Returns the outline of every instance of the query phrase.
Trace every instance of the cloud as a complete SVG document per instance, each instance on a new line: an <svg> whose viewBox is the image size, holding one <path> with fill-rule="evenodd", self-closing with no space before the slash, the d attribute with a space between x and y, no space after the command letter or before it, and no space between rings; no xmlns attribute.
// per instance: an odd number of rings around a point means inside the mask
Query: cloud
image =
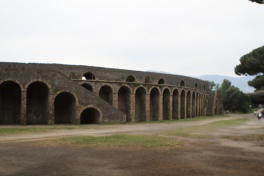
<svg viewBox="0 0 264 176"><path fill-rule="evenodd" d="M202 1L192 0L186 1L164 0L95 0L44 0L40 1L28 0L24 1L16 0L0 1L0 61L7 61L57 63L78 64L111 67L140 70L160 70L180 74L189 75L216 74L233 75L233 68L238 62L240 57L253 49L262 45L264 26L261 22L264 14L263 6L239 0L228 0L216 1L206 0Z"/></svg>

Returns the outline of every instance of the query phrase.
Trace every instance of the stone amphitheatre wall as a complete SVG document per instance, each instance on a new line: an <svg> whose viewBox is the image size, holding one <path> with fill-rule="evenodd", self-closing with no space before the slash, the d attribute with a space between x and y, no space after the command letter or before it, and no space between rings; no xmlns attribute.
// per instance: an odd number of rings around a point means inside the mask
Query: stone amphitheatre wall
<svg viewBox="0 0 264 176"><path fill-rule="evenodd" d="M12 63L0 63L0 124L70 124L131 122L138 121L168 120L190 118L207 114L208 103L209 99L209 91L207 82L197 79L185 76L126 70L95 67L52 64L34 64Z"/></svg>

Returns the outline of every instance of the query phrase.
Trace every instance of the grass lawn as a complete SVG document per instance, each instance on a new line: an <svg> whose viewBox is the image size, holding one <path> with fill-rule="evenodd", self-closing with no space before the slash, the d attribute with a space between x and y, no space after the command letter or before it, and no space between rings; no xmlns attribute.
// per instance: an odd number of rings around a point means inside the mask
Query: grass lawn
<svg viewBox="0 0 264 176"><path fill-rule="evenodd" d="M116 135L106 136L99 136L95 137L93 136L67 137L56 140L60 143L72 144L83 145L95 146L110 147L122 147L120 148L126 147L130 147L135 148L133 147L147 148L164 147L169 148L179 146L182 144L174 138L170 138L157 136L147 135L138 135L118 134L114 134Z"/></svg>
<svg viewBox="0 0 264 176"><path fill-rule="evenodd" d="M226 139L230 139L234 141L245 141L252 142L250 141L257 142L264 142L264 134L249 134L251 135L237 136L221 136Z"/></svg>
<svg viewBox="0 0 264 176"><path fill-rule="evenodd" d="M65 130L84 129L95 129L108 127L108 128L114 125L124 125L122 124L91 124L89 125L49 125L23 126L10 126L12 127L4 126L0 127L0 135L11 134L29 133L44 132L48 132L54 130ZM143 122L127 123L127 125L143 124L170 123L179 123L191 121L196 121L209 119L216 118L220 118L229 117L229 115L221 115L219 116L204 116L192 118L177 120L167 120L157 121Z"/></svg>
<svg viewBox="0 0 264 176"><path fill-rule="evenodd" d="M160 123L173 123L177 122L178 123L182 122L195 121L204 120L218 118L227 118L231 116L228 114L224 114L226 115L222 115L208 116L201 116L193 118L189 118L177 120L163 120L144 122L146 121L142 122L136 122L130 123L131 125L136 124L145 124Z"/></svg>
<svg viewBox="0 0 264 176"><path fill-rule="evenodd" d="M233 119L231 120L221 120L209 123L209 124L197 126L188 127L174 130L171 130L166 133L170 136L173 136L188 137L195 138L210 138L210 134L208 134L208 131L213 130L219 128L223 126L227 126L238 125L242 124L248 121L250 119Z"/></svg>
<svg viewBox="0 0 264 176"><path fill-rule="evenodd" d="M103 124L99 124L101 125L45 125L27 126L21 126L7 127L3 126L2 128L0 125L0 135L3 134L10 134L27 133L44 132L48 132L54 130L66 130L83 129L88 129L103 128L107 125Z"/></svg>

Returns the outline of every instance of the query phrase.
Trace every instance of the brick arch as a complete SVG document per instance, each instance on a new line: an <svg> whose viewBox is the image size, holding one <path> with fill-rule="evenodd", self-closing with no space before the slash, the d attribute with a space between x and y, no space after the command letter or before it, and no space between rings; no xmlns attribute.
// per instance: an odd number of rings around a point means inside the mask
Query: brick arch
<svg viewBox="0 0 264 176"><path fill-rule="evenodd" d="M137 80L135 76L131 75L127 76L127 77L125 81L126 82L137 82Z"/></svg>
<svg viewBox="0 0 264 176"><path fill-rule="evenodd" d="M196 96L196 115L199 116L200 116L200 93L198 92Z"/></svg>
<svg viewBox="0 0 264 176"><path fill-rule="evenodd" d="M98 123L101 123L103 120L103 114L101 110L96 106L92 105L89 105L82 107L80 111L80 115L77 117L79 118L78 121L80 121L80 124ZM97 111L98 113L98 117L95 117L96 116L95 112L91 111L90 112L86 112L86 114L82 114L87 110L90 110L88 109L93 109ZM89 115L94 117L92 119L82 119L82 117L83 115L83 118L88 117L86 116L90 116ZM84 122L86 123L81 123Z"/></svg>
<svg viewBox="0 0 264 176"><path fill-rule="evenodd" d="M161 94L161 92L159 88L157 87L152 87L154 88L150 89L150 118L152 121L159 120L159 110L160 102L159 98Z"/></svg>
<svg viewBox="0 0 264 176"><path fill-rule="evenodd" d="M106 84L102 85L99 89L98 94L99 92L99 97L106 101L108 103L112 105L113 103L113 87L108 84Z"/></svg>
<svg viewBox="0 0 264 176"><path fill-rule="evenodd" d="M136 93L137 89L142 88L144 89L146 93L148 92L146 87L145 87L141 85L141 86L136 87L134 90L134 95Z"/></svg>
<svg viewBox="0 0 264 176"><path fill-rule="evenodd" d="M147 84L152 82L152 80L151 76L147 75L146 77L145 75L144 83L148 83Z"/></svg>
<svg viewBox="0 0 264 176"><path fill-rule="evenodd" d="M160 96L162 93L159 87L155 86L154 86L150 87L150 88L148 92L150 94L153 88L154 90L154 88L158 89Z"/></svg>
<svg viewBox="0 0 264 176"><path fill-rule="evenodd" d="M57 92L55 96L54 97L53 103L54 109L54 120L55 124L65 124L74 123L76 120L76 116L78 105L78 99L76 99L76 95L69 91L62 91L64 90Z"/></svg>
<svg viewBox="0 0 264 176"><path fill-rule="evenodd" d="M90 91L91 92L95 91L94 90L94 89L93 85L92 85L88 83L82 83L79 85Z"/></svg>
<svg viewBox="0 0 264 176"><path fill-rule="evenodd" d="M185 98L186 94L186 90L182 89L184 90L181 90L180 95L180 103L181 111L180 109L181 115L180 113L180 118L183 119L187 116L185 116L186 108L185 103L186 99Z"/></svg>
<svg viewBox="0 0 264 176"><path fill-rule="evenodd" d="M129 122L132 120L130 116L131 97L132 89L131 91L130 87L124 85L120 87L118 91L118 109L125 114L126 114L126 121Z"/></svg>
<svg viewBox="0 0 264 176"><path fill-rule="evenodd" d="M72 91L68 89L62 89L56 92L55 93L53 96L53 101L55 99L57 95L63 92L65 92L69 93L73 95L76 101L76 105L79 105L79 99L77 95Z"/></svg>
<svg viewBox="0 0 264 176"><path fill-rule="evenodd" d="M136 88L134 93L135 95L135 120L138 121L146 121L146 97L147 91L145 87L141 86L140 86Z"/></svg>
<svg viewBox="0 0 264 176"><path fill-rule="evenodd" d="M180 86L183 87L187 86L186 85L186 82L183 80L180 81Z"/></svg>
<svg viewBox="0 0 264 176"><path fill-rule="evenodd" d="M170 108L171 110L170 103L170 99L171 93L169 88L164 88L163 91L163 95L162 93L163 97L163 120L169 120L170 118Z"/></svg>
<svg viewBox="0 0 264 176"><path fill-rule="evenodd" d="M19 85L16 81L6 80L7 81L2 81L0 84L0 124L20 124L21 108L22 92L21 85Z"/></svg>
<svg viewBox="0 0 264 176"><path fill-rule="evenodd" d="M87 71L89 72L85 72L82 76L82 80L96 80L95 74L93 72Z"/></svg>
<svg viewBox="0 0 264 176"><path fill-rule="evenodd" d="M165 84L165 79L164 78L160 78L157 83L161 85Z"/></svg>
<svg viewBox="0 0 264 176"><path fill-rule="evenodd" d="M30 85L35 82L40 82L44 84L49 88L47 89L51 90L52 87L51 84L48 83L48 82L41 79L36 79L32 80L25 85L26 90L27 89L29 85Z"/></svg>
<svg viewBox="0 0 264 176"><path fill-rule="evenodd" d="M172 119L176 120L176 119L180 118L178 114L179 114L179 108L180 104L179 100L180 92L176 87L174 90L173 88L172 95L173 100L172 105Z"/></svg>
<svg viewBox="0 0 264 176"><path fill-rule="evenodd" d="M169 87L165 86L167 87L164 87L161 91L162 95L167 88L170 93L171 95L172 91Z"/></svg>
<svg viewBox="0 0 264 176"><path fill-rule="evenodd" d="M49 114L49 103L50 89L48 85L44 82L40 81L33 81L28 84L26 89L27 93L26 102L26 123L29 124L48 124Z"/></svg>
<svg viewBox="0 0 264 176"><path fill-rule="evenodd" d="M196 115L196 94L193 90L192 95L192 117L195 117Z"/></svg>
<svg viewBox="0 0 264 176"><path fill-rule="evenodd" d="M20 88L22 91L24 87L23 84L22 84L17 80L9 79L5 79L7 80L0 81L0 85L5 82L9 82L8 81L16 83Z"/></svg>
<svg viewBox="0 0 264 176"><path fill-rule="evenodd" d="M187 91L187 101L186 112L187 118L190 118L192 116L191 113L192 112L191 109L191 97L192 99L191 95L192 97L191 91Z"/></svg>
<svg viewBox="0 0 264 176"><path fill-rule="evenodd" d="M131 91L129 92L133 93L133 91L131 87L132 86L130 86L127 84L123 84L120 86L116 88L118 89L115 89L117 93L119 92L120 88L125 87L126 87Z"/></svg>

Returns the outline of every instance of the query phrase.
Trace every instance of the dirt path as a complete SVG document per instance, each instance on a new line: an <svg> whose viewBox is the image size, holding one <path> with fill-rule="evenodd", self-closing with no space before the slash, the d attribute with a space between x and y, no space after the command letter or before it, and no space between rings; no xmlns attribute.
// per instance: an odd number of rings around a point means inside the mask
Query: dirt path
<svg viewBox="0 0 264 176"><path fill-rule="evenodd" d="M67 175L82 176L100 176L104 175L111 176L178 176L231 176L235 175L242 176L263 176L264 170L264 147L252 142L247 142L235 141L224 139L220 136L227 135L234 136L254 134L264 134L264 120L258 121L251 115L232 115L232 117L226 118L219 118L196 121L150 124L111 125L96 129L88 129L62 130L38 133L17 134L0 136L0 176L47 176L63 176ZM164 150L159 148L132 149L120 148L116 149L112 148L101 148L93 147L88 145L80 146L60 144L52 145L42 145L45 140L64 136L81 135L90 135L94 136L103 135L108 135L118 133L143 134L162 134L166 131L203 125L216 121L226 119L236 119L239 118L247 118L251 119L244 124L217 128L211 128L200 131L211 136L209 139L198 139L177 137L177 140L183 142L181 147L176 147L168 150Z"/></svg>
<svg viewBox="0 0 264 176"><path fill-rule="evenodd" d="M195 121L189 121L161 123L139 124L126 124L114 125L104 126L103 128L93 129L82 129L60 130L52 130L48 132L27 133L21 134L0 135L0 143L21 142L33 141L38 140L44 140L54 138L70 136L92 136L109 135L118 133L122 133L145 134L155 134L164 131L172 129L177 129L189 127L194 126L198 126L207 124L216 121L223 120L228 118L214 118L210 119ZM251 115L233 115L230 117L228 119L247 118Z"/></svg>

